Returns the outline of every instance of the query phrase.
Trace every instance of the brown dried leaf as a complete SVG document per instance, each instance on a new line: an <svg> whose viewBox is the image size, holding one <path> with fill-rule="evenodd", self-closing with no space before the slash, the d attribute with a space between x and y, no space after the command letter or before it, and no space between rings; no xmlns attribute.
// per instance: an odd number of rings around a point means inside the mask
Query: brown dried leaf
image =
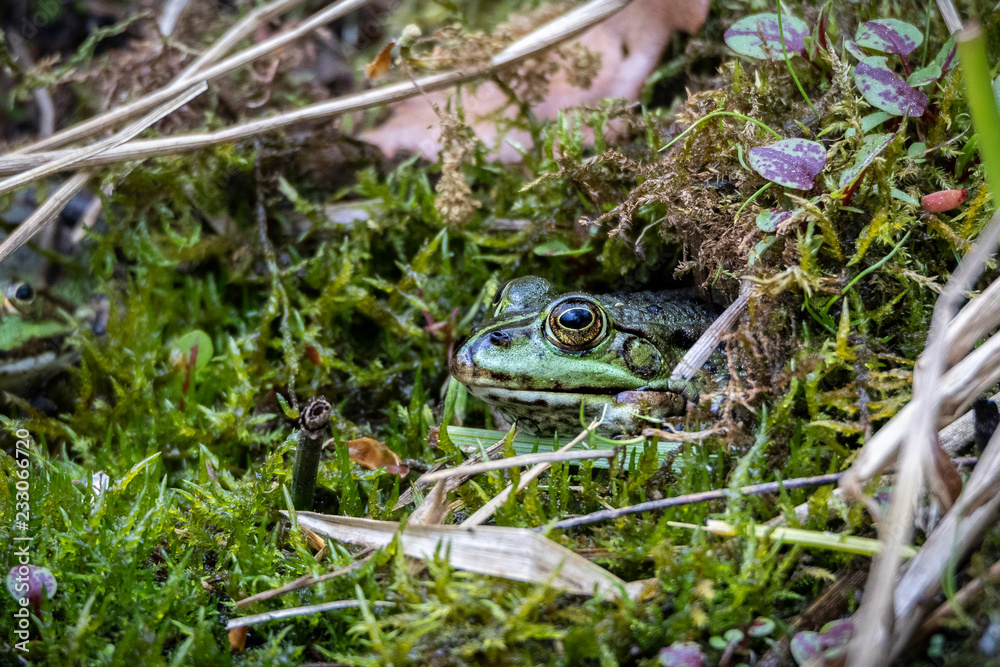
<svg viewBox="0 0 1000 667"><path fill-rule="evenodd" d="M348 442L350 460L366 468L373 470L384 467L388 473L399 475L403 479L409 472L409 467L401 463L399 457L382 442L368 437L363 437Z"/></svg>
<svg viewBox="0 0 1000 667"><path fill-rule="evenodd" d="M231 652L240 653L244 650L249 627L245 626L232 628L228 633Z"/></svg>
<svg viewBox="0 0 1000 667"><path fill-rule="evenodd" d="M389 69L391 65L391 52L396 42L389 42L377 56L369 63L365 67L366 77L371 80L385 74Z"/></svg>

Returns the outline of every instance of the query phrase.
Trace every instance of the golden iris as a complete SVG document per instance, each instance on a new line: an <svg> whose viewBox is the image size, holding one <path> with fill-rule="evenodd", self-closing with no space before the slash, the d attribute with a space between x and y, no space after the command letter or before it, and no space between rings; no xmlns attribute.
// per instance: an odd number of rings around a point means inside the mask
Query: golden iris
<svg viewBox="0 0 1000 667"><path fill-rule="evenodd" d="M593 348L607 336L607 319L600 305L588 299L580 297L569 297L558 302L552 307L546 320L545 332L548 339L556 346L569 351L581 351Z"/></svg>

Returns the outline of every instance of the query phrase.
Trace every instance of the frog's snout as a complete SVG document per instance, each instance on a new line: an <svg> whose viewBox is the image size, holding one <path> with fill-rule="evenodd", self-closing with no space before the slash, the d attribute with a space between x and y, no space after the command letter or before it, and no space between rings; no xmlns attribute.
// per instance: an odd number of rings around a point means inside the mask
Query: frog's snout
<svg viewBox="0 0 1000 667"><path fill-rule="evenodd" d="M486 335L468 338L460 342L450 361L449 369L453 377L466 384L476 376L477 369L481 371L475 361L487 348L494 348L507 349L511 344L514 338L509 332L502 330L496 330Z"/></svg>
<svg viewBox="0 0 1000 667"><path fill-rule="evenodd" d="M449 371L454 378L462 382L468 382L472 377L474 367L472 360L471 347L470 343L473 339L467 337L457 343L456 348L452 354L449 364Z"/></svg>

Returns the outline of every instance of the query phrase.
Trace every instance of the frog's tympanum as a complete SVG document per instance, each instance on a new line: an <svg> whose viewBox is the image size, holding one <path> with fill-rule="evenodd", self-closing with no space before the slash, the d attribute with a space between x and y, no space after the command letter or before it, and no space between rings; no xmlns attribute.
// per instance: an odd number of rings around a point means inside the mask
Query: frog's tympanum
<svg viewBox="0 0 1000 667"><path fill-rule="evenodd" d="M584 293L556 294L549 282L535 276L512 280L495 293L492 314L456 350L450 362L451 373L475 396L496 407L503 417L529 432L574 434L580 431L580 406L588 422L605 414L600 431L606 434L634 432L651 423L639 417L661 418L684 415L692 384L669 380L673 367L719 314L713 307L682 292L667 291L592 295ZM721 355L717 354L705 366L719 364Z"/></svg>

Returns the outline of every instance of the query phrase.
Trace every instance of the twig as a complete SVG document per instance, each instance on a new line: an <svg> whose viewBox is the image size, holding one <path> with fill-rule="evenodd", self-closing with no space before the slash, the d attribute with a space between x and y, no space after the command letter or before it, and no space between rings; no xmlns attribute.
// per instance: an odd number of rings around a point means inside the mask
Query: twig
<svg viewBox="0 0 1000 667"><path fill-rule="evenodd" d="M590 450L567 452L550 452L530 454L503 458L475 464L463 469L459 468L449 468L425 474L419 479L425 483L431 483L459 475L473 475L489 471L520 467L542 463L550 463L578 460L605 458L611 459L618 455L619 448L612 449Z"/></svg>
<svg viewBox="0 0 1000 667"><path fill-rule="evenodd" d="M333 610L356 608L360 606L360 602L356 600L342 600L285 609L232 619L227 622L226 630L258 624L265 622L315 614ZM395 606L397 603L386 601L372 601L368 603L377 606Z"/></svg>
<svg viewBox="0 0 1000 667"><path fill-rule="evenodd" d="M214 132L146 140L137 140L81 161L79 166L104 165L198 149L247 138L300 122L327 118L403 100L419 93L418 87L426 91L439 90L477 79L500 68L509 67L573 37L628 5L631 0L592 0L589 3L553 21L517 41L492 59L491 65L485 71L464 69L429 75L411 82L402 82L373 90L345 96ZM0 175L19 172L64 156L65 150L40 153L15 154L0 158Z"/></svg>
<svg viewBox="0 0 1000 667"><path fill-rule="evenodd" d="M515 490L512 484L498 494L460 524L465 527L471 527L479 525L492 516L496 509L503 505ZM601 417L592 422L575 438L557 451L566 452L590 436L603 421L604 412ZM523 489L533 480L539 476L551 466L546 463L541 463L522 474L516 490L519 491Z"/></svg>
<svg viewBox="0 0 1000 667"><path fill-rule="evenodd" d="M620 518L624 516L674 507L726 499L734 495L730 489L720 489L646 502L611 510L604 510L581 516L563 520L554 524L551 528L564 529ZM744 496L752 496L779 492L783 489L797 489L836 484L844 473L833 473L825 475L752 485L739 488L738 493Z"/></svg>

